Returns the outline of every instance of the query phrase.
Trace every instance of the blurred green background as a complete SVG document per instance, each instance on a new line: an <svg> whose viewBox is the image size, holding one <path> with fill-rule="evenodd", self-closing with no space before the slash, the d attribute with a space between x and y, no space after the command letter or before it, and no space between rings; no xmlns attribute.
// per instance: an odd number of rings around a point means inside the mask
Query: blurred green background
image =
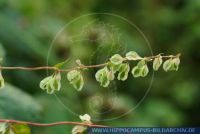
<svg viewBox="0 0 200 134"><path fill-rule="evenodd" d="M106 61L108 57L115 53L123 54L131 50L137 51L140 55L145 56L151 55L150 49L140 32L139 33L135 27L118 17L104 14L95 14L83 16L75 21L71 22L74 19L85 14L106 12L116 14L126 18L138 26L146 36L150 42L152 50L154 54L165 53L166 55L173 54L182 53L180 69L178 72L173 72L165 73L162 69L155 73L152 86L151 85L152 73L151 63L149 66L151 71L148 77L135 79L130 75L129 79L125 82L114 81L108 88L103 88L96 82L94 77L96 69L85 71L84 76L86 84L81 92L78 92L69 85L66 78L66 74L63 74L62 91L53 95L48 95L38 87L39 83L43 78L52 73L45 70L41 71L3 71L3 75L7 83L5 88L0 91L0 118L4 118L49 123L47 122L66 121L81 121L77 115L89 113L97 124L102 124L112 126L200 126L200 109L199 105L200 99L200 81L199 77L200 55L200 0L154 0L150 1L144 0L137 1L131 0L118 0L114 1L108 0L43 0L0 0L0 56L5 58L3 66L43 66L47 65L52 66L57 63L70 58L69 62L65 67L70 67L75 65L74 61L78 58L85 64L97 64ZM72 126L57 126L44 128L32 127L33 134L41 134L70 133ZM148 94L148 88L151 86L150 92ZM147 95L143 100L146 93Z"/></svg>

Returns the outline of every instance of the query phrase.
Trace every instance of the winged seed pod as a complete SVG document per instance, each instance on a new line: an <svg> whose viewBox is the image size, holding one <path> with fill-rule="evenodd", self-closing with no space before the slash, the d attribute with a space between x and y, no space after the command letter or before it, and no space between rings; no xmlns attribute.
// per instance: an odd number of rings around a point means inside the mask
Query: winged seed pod
<svg viewBox="0 0 200 134"><path fill-rule="evenodd" d="M106 67L103 68L98 71L97 72L95 75L96 80L100 83L100 85L104 87L108 87L110 83L111 80L110 73L109 69Z"/></svg>
<svg viewBox="0 0 200 134"><path fill-rule="evenodd" d="M118 80L120 80L124 81L128 78L128 74L130 70L130 67L128 63L123 63L125 64L121 64L118 75L117 79L118 77Z"/></svg>
<svg viewBox="0 0 200 134"><path fill-rule="evenodd" d="M115 72L111 69L108 73L108 77L110 81L114 80L115 78Z"/></svg>
<svg viewBox="0 0 200 134"><path fill-rule="evenodd" d="M45 78L40 82L40 88L44 90L46 89L49 82L52 78L52 76L49 76Z"/></svg>
<svg viewBox="0 0 200 134"><path fill-rule="evenodd" d="M137 60L142 58L134 51L129 51L131 52L126 53L126 59L131 60Z"/></svg>
<svg viewBox="0 0 200 134"><path fill-rule="evenodd" d="M165 61L163 65L163 68L166 72L171 71L178 71L179 67L180 61L179 57L175 57L177 58L171 58Z"/></svg>
<svg viewBox="0 0 200 134"><path fill-rule="evenodd" d="M143 77L147 76L147 75L149 72L148 66L146 65L144 65L141 70L141 77Z"/></svg>
<svg viewBox="0 0 200 134"><path fill-rule="evenodd" d="M87 131L87 127L85 126L76 125L72 130L72 134L82 134L86 129ZM92 124L90 115L86 114L82 116L81 114L79 117L82 121L83 123L88 124Z"/></svg>
<svg viewBox="0 0 200 134"><path fill-rule="evenodd" d="M84 115L80 115L79 117L83 122L88 121L86 122L90 122L91 118L90 115L86 114Z"/></svg>
<svg viewBox="0 0 200 134"><path fill-rule="evenodd" d="M139 77L143 77L147 76L147 75L149 71L148 67L145 61L144 60L140 60L142 61L138 62L137 66L135 66L132 70L132 74L135 78Z"/></svg>
<svg viewBox="0 0 200 134"><path fill-rule="evenodd" d="M78 70L73 70L69 72L68 71L67 78L74 88L78 90L76 91L81 91L84 85L84 80L82 75L80 71Z"/></svg>
<svg viewBox="0 0 200 134"><path fill-rule="evenodd" d="M77 125L75 126L74 126L72 130L72 134L83 134L85 130L86 132L87 128L88 127Z"/></svg>
<svg viewBox="0 0 200 134"><path fill-rule="evenodd" d="M110 58L110 60L113 64L117 65L121 64L124 60L125 59L118 54L116 54L114 55Z"/></svg>
<svg viewBox="0 0 200 134"><path fill-rule="evenodd" d="M178 71L180 62L180 58L178 57L177 57L173 59L173 70Z"/></svg>
<svg viewBox="0 0 200 134"><path fill-rule="evenodd" d="M110 69L111 70L112 70L114 74L115 72L116 74L117 70L118 72L121 66L121 64L116 65L110 62L109 63L108 65Z"/></svg>
<svg viewBox="0 0 200 134"><path fill-rule="evenodd" d="M163 60L162 61L162 56L161 55L157 55L159 56L155 58L153 62L153 69L156 71L159 69L162 64Z"/></svg>
<svg viewBox="0 0 200 134"><path fill-rule="evenodd" d="M51 89L53 89L55 91L60 91L61 85L61 74L60 73L61 72L57 73L53 76L53 78L50 83Z"/></svg>
<svg viewBox="0 0 200 134"><path fill-rule="evenodd" d="M40 83L40 88L47 91L48 94L52 94L56 91L60 91L61 85L61 75L59 71L58 73L56 73L43 79Z"/></svg>

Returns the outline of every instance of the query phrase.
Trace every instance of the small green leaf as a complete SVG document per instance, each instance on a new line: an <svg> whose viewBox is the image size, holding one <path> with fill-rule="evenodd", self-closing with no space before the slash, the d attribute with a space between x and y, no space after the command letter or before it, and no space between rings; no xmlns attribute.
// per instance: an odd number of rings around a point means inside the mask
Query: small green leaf
<svg viewBox="0 0 200 134"><path fill-rule="evenodd" d="M4 79L2 75L1 70L0 71L0 89L2 89L5 85Z"/></svg>
<svg viewBox="0 0 200 134"><path fill-rule="evenodd" d="M80 71L76 70L74 70L70 71L67 75L67 77L71 85L72 83L73 87L79 91L81 91L82 87L83 89L84 84L84 80L82 75Z"/></svg>
<svg viewBox="0 0 200 134"><path fill-rule="evenodd" d="M153 69L156 71L159 69L162 64L163 60L162 61L162 56L160 55L158 55L158 57L154 59L153 64Z"/></svg>
<svg viewBox="0 0 200 134"><path fill-rule="evenodd" d="M131 51L126 54L126 59L131 60L137 60L142 58L134 51Z"/></svg>
<svg viewBox="0 0 200 134"><path fill-rule="evenodd" d="M164 72L165 71L167 72L173 70L173 59L171 58L167 60L166 60L163 65Z"/></svg>
<svg viewBox="0 0 200 134"><path fill-rule="evenodd" d="M31 134L31 130L30 129L27 125L19 124L12 124L12 126L10 128L13 130L14 134Z"/></svg>
<svg viewBox="0 0 200 134"><path fill-rule="evenodd" d="M118 54L116 54L110 58L110 60L113 64L117 65L121 64L124 60L125 59Z"/></svg>
<svg viewBox="0 0 200 134"><path fill-rule="evenodd" d="M53 66L59 68L63 66L68 62L69 62L70 59L68 59L62 62L58 63L55 65Z"/></svg>

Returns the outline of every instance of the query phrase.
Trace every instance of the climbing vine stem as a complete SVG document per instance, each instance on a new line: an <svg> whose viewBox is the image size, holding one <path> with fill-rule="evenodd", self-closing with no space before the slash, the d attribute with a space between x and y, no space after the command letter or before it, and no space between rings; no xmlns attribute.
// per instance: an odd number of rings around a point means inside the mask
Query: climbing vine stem
<svg viewBox="0 0 200 134"><path fill-rule="evenodd" d="M13 124L11 123L18 124L23 124L32 126L45 127L53 126L62 125L77 125L89 127L107 127L109 126L99 125L93 124L89 124L82 122L84 123L78 122L69 122L65 121L61 122L49 123L38 123L25 121L15 120L4 119L0 119L0 123L9 123Z"/></svg>
<svg viewBox="0 0 200 134"><path fill-rule="evenodd" d="M108 62L106 63L95 65L86 65L78 66L66 69L59 69L58 67L50 66L33 67L12 67L0 66L0 70L20 70L31 71L46 70L52 70L60 72L68 72L72 70L92 68L104 67L104 66L108 65ZM172 55L168 56L162 56L162 58L177 58L175 57L180 56L180 54L179 54L175 56ZM148 56L150 57L144 57L147 58L145 59L152 60L158 57L159 56ZM136 60L141 60L142 58L138 59Z"/></svg>
<svg viewBox="0 0 200 134"><path fill-rule="evenodd" d="M99 82L102 87L108 87L111 81L115 80L115 75L118 75L116 79L123 81L127 80L130 70L134 78L147 76L149 72L149 68L148 67L147 62L153 61L153 68L156 72L157 71L163 63L163 67L164 71L168 72L169 71L177 71L179 67L180 62L179 58L181 54L173 55L166 56L166 55L159 54L155 56L143 57L139 56L135 51L131 51L125 54L125 56L121 56L120 54L116 54L110 57L110 59L106 62L101 64L93 65L86 65L82 64L80 60L76 60L77 66L69 68L64 69L60 68L69 60L56 64L55 66L30 67L12 67L0 66L0 89L4 87L4 79L1 73L2 70L23 70L30 71L47 70L51 70L55 72L51 75L43 79L40 83L40 87L41 89L46 91L48 94L52 94L56 91L60 91L61 87L61 73L67 73L67 78L70 83L77 91L81 91L83 89L84 85L84 77L82 72L86 69L97 68L101 68L96 72L95 77L98 83ZM131 64L128 63L133 61L138 62L136 66L134 66L131 70ZM163 62L163 60L166 59L164 63Z"/></svg>

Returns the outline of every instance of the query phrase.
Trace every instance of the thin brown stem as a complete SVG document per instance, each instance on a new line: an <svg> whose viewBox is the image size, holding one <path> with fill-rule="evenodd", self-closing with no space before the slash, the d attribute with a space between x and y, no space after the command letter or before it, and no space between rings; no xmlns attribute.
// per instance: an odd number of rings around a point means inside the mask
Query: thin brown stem
<svg viewBox="0 0 200 134"><path fill-rule="evenodd" d="M59 69L55 67L44 66L42 67L0 67L1 70L24 70L31 71L44 70L59 70Z"/></svg>
<svg viewBox="0 0 200 134"><path fill-rule="evenodd" d="M0 119L0 123L9 123L20 124L24 124L32 126L45 127L53 126L64 125L77 125L89 127L109 127L107 126L101 125L91 124L76 122L69 122L65 121L61 122L49 123L38 123L25 121L15 120L4 119Z"/></svg>

